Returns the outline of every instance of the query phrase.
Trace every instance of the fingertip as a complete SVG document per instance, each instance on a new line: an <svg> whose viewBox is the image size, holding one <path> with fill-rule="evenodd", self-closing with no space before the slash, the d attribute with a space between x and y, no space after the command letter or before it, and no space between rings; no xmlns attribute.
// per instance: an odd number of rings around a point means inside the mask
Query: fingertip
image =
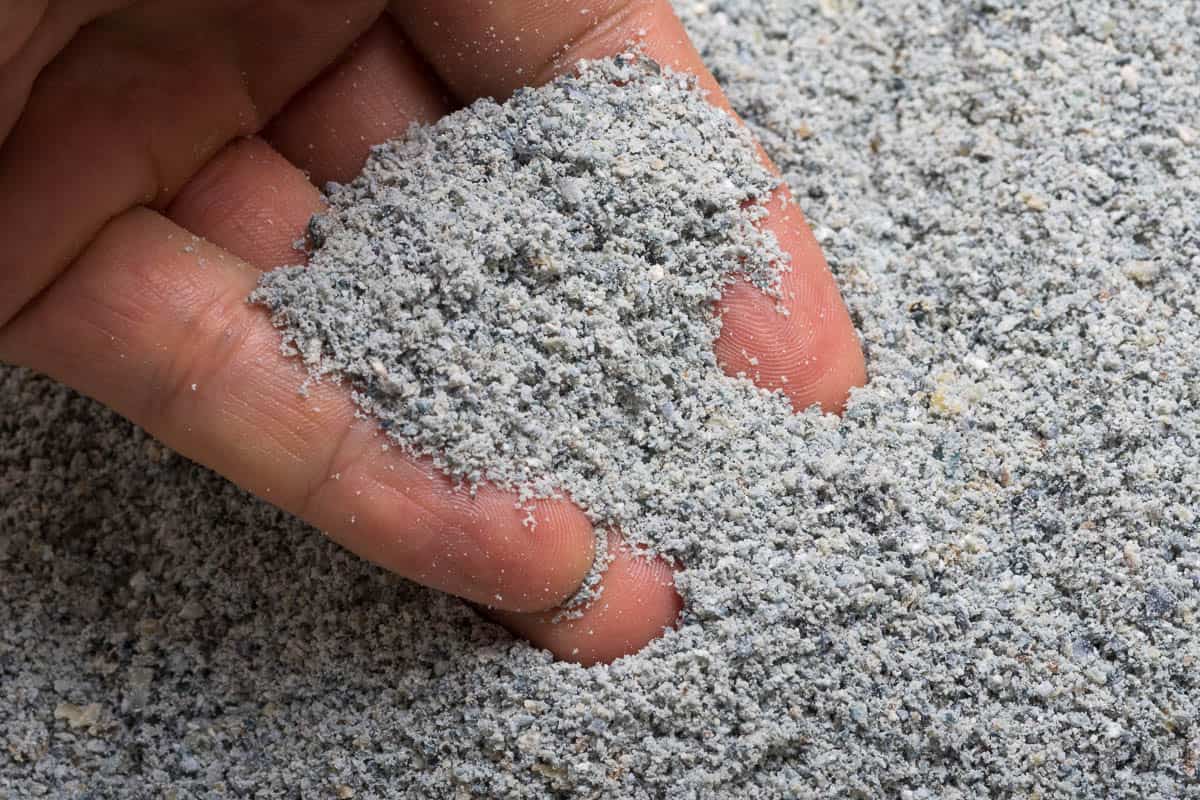
<svg viewBox="0 0 1200 800"><path fill-rule="evenodd" d="M851 389L866 382L865 364L858 337L835 280L820 247L785 186L779 188L766 204L769 214L761 226L772 234L790 259L781 276L779 296L770 295L744 280L728 285L717 308L722 320L722 330L714 346L719 363L727 374L745 376L762 388L781 391L798 412L817 404L827 413L841 413Z"/></svg>
<svg viewBox="0 0 1200 800"><path fill-rule="evenodd" d="M535 614L491 613L493 618L514 633L551 652L556 658L586 666L608 662L636 652L677 624L684 605L674 585L675 568L662 558L646 555L633 548L617 536L610 536L609 553L612 558L600 582L600 595L573 618L553 612Z"/></svg>
<svg viewBox="0 0 1200 800"><path fill-rule="evenodd" d="M845 409L851 391L866 384L867 378L865 359L856 333L851 329L849 336L842 337L840 350L835 351L829 356L827 371L814 382L806 394L788 394L794 409L800 411L814 404L818 404L823 412L841 415Z"/></svg>
<svg viewBox="0 0 1200 800"><path fill-rule="evenodd" d="M482 532L487 541L487 568L494 578L497 591L483 601L489 605L512 612L534 613L556 608L575 594L592 568L596 555L596 535L590 520L579 508L567 500L554 498L536 501L529 505L515 504L509 495L497 492L498 505L509 507L496 509L502 519L491 520ZM464 587L465 592L476 587Z"/></svg>
<svg viewBox="0 0 1200 800"><path fill-rule="evenodd" d="M295 244L302 238L309 219L323 208L321 196L300 171L259 137L247 137L233 141L205 165L177 194L165 213L173 222L262 270L303 262L305 257Z"/></svg>

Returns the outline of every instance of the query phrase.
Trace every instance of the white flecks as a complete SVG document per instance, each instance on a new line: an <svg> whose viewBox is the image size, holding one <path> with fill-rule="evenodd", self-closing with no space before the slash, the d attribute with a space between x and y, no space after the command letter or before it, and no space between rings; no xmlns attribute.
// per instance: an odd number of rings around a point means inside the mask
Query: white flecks
<svg viewBox="0 0 1200 800"><path fill-rule="evenodd" d="M1136 283L1144 286L1153 283L1160 273L1160 269L1158 265L1155 261L1147 260L1133 260L1126 263L1123 268L1123 274Z"/></svg>
<svg viewBox="0 0 1200 800"><path fill-rule="evenodd" d="M93 728L98 723L103 709L98 703L91 703L84 705L78 705L61 701L53 710L54 719L64 720L73 731L84 728Z"/></svg>

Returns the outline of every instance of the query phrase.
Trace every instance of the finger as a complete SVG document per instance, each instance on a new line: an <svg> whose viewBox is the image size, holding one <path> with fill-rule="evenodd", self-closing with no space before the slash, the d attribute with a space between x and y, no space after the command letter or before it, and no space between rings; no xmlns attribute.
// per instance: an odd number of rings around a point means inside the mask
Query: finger
<svg viewBox="0 0 1200 800"><path fill-rule="evenodd" d="M366 28L380 10L376 0L306 5L302 13L281 13L275 4L194 1L138 4L85 27L38 77L22 115L0 151L0 197L21 197L0 216L0 328L52 282L109 220L140 203L163 208L191 175L232 138L252 133ZM71 214L61 214L63 198L70 198Z"/></svg>
<svg viewBox="0 0 1200 800"><path fill-rule="evenodd" d="M587 666L609 662L642 649L646 644L677 624L683 605L674 587L674 570L666 561L641 554L617 537L610 536L608 553L611 560L601 579L599 596L582 610L582 614L575 618L552 612L529 613L493 612L489 615L510 630L549 650L558 658Z"/></svg>
<svg viewBox="0 0 1200 800"><path fill-rule="evenodd" d="M566 501L546 501L518 509L511 494L484 486L472 497L431 467L391 447L374 420L360 419L344 385L315 384L304 398L297 391L305 377L302 365L279 354L279 338L263 310L245 302L258 279L258 271L154 212L135 208L110 223L66 274L0 334L0 359L21 363L65 381L117 410L181 453L220 472L247 489L318 526L358 554L424 584L505 609L528 610L551 607L573 593L593 562L593 531L584 514Z"/></svg>
<svg viewBox="0 0 1200 800"><path fill-rule="evenodd" d="M302 242L309 219L323 208L320 194L299 169L256 136L232 142L185 185L167 210L167 216L182 227L206 239L229 253L262 270L303 263L306 255L296 244Z"/></svg>
<svg viewBox="0 0 1200 800"><path fill-rule="evenodd" d="M817 403L825 412L841 413L850 388L865 383L866 372L859 341L833 276L810 229L786 187L779 188L766 203L770 213L762 226L773 233L783 251L791 255L790 268L782 273L780 287L786 314L778 313L779 301L746 281L733 282L725 290L716 308L723 325L714 347L720 366L729 375L744 375L761 387L784 392L798 412Z"/></svg>
<svg viewBox="0 0 1200 800"><path fill-rule="evenodd" d="M309 173L311 180L320 186L329 181L347 182L359 172L372 146L402 135L413 122L432 122L451 109L446 91L391 20L383 17L351 47L346 56L297 97L272 122L263 134L283 155Z"/></svg>
<svg viewBox="0 0 1200 800"><path fill-rule="evenodd" d="M424 0L390 4L391 12L446 83L463 101L482 96L507 97L516 87L543 82L572 68L579 59L612 56L636 42L646 55L674 69L695 74L712 103L732 112L726 99L698 55L667 0L593 0L549 3L538 0L499 4L478 0L450 3ZM730 375L742 373L764 387L783 391L798 410L817 402L827 411L841 411L850 388L865 381L865 370L858 339L827 264L803 218L785 189L771 197L772 213L764 222L792 259L783 280L785 314L776 313L777 302L745 283L733 284L717 308L724 325L716 346L719 362Z"/></svg>

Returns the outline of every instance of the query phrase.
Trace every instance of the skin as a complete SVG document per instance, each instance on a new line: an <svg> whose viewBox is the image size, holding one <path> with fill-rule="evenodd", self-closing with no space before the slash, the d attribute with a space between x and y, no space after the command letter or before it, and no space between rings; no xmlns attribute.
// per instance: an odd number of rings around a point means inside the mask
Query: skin
<svg viewBox="0 0 1200 800"><path fill-rule="evenodd" d="M570 69L577 60L620 53L632 40L659 62L696 74L716 105L729 107L665 0L441 0L314 2L45 0L14 4L0 30L0 196L8 198L0 232L0 360L43 372L113 408L176 450L314 525L356 553L415 581L473 600L510 629L563 658L589 665L633 652L676 622L682 605L673 585L673 565L639 556L614 537L602 596L580 619L554 624L552 609L574 593L594 558L593 531L584 514L565 499L540 502L531 527L509 493L484 485L473 497L456 489L428 463L392 449L370 421L356 418L346 387L325 383L300 396L303 367L278 353L278 337L262 309L245 303L260 272L302 260L292 246L322 202L316 186L354 176L372 146L484 95L502 99L520 86L540 84ZM769 227L793 257L785 282L787 316L747 284L732 285L716 309L725 319L716 354L727 371L783 391L796 407L840 412L850 388L866 379L858 341L825 261L802 216L783 188L769 203Z"/></svg>

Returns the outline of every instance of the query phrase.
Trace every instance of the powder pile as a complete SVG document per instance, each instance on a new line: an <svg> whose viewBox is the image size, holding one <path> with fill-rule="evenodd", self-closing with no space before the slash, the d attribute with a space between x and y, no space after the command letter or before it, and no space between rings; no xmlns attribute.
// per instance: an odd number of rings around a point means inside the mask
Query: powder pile
<svg viewBox="0 0 1200 800"><path fill-rule="evenodd" d="M623 58L583 65L578 74L517 95L503 106L486 99L374 152L356 181L330 190L328 210L309 227L316 246L308 265L267 272L255 296L283 331L286 352L303 355L313 376L331 373L351 379L357 402L400 442L471 485L485 479L541 497L567 490L600 525L677 556L705 536L712 521L698 507L722 513L755 457L743 431L791 416L786 400L764 397L747 382L732 387L716 365L712 344L720 327L712 306L734 269L748 274L769 292L787 258L752 223L766 213L757 204L778 181L757 162L749 133L705 100L690 77L664 72L650 60Z"/></svg>
<svg viewBox="0 0 1200 800"><path fill-rule="evenodd" d="M554 662L451 600L359 562L306 528L148 440L140 431L67 390L18 370L0 369L0 771L0 794L22 796L503 797L1200 797L1200 522L1200 327L1195 298L1200 295L1200 87L1194 61L1200 22L1191 3L928 2L910 8L887 2L719 0L677 5L702 54L809 214L866 343L872 378L841 418L780 414L779 401L732 380L712 381L711 407L759 408L758 425L711 443L791 462L787 476L755 468L720 508L747 510L739 527L712 513L709 531L661 526L683 495L700 496L730 473L714 464L704 486L687 487L688 471L662 480L686 488L643 519L639 535L684 559L688 615L681 629L615 665L586 669ZM617 176L578 194L547 184L520 203L573 217L564 203L609 191L648 192L652 175ZM768 186L734 147L714 146L735 187L719 201L760 195ZM496 468L517 482L552 471L512 461L471 461L464 447L446 465L463 473ZM719 285L721 272L675 262L662 278L670 287ZM766 252L733 214L698 233ZM648 407L642 422L669 448L688 447L688 434ZM414 361L396 357L358 376L369 403L373 376L401 384ZM313 365L335 356L355 370L352 342L329 337ZM571 463L574 456L537 432L516 439ZM684 335L695 345L714 333L701 316L683 315ZM412 435L440 437L452 403ZM638 295L628 274L609 289ZM707 169L677 161L664 171Z"/></svg>

